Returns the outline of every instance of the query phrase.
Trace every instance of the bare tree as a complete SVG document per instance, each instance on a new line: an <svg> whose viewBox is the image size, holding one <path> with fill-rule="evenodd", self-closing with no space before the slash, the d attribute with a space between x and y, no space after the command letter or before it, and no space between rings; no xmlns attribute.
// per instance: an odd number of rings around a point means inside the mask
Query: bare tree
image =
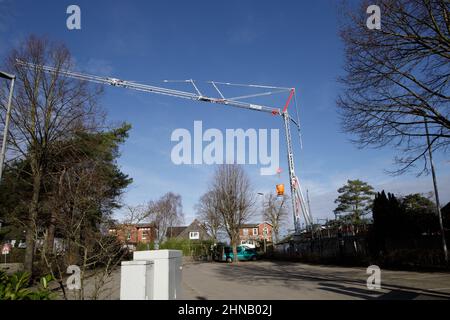
<svg viewBox="0 0 450 320"><path fill-rule="evenodd" d="M369 29L366 24L368 16L366 11L370 3L364 2L355 10L350 10L342 26L341 34L346 50L345 77L340 79L346 90L337 100L344 130L357 136L353 141L362 147L370 145L377 147L394 145L401 155L396 157L396 162L399 167L390 173L400 174L414 167L420 160L424 160L424 166L420 173L427 172L426 154L429 148L427 144L425 126L428 121L431 150L447 152L450 140L450 16L448 0L381 0L376 2L381 9L381 30Z"/></svg>
<svg viewBox="0 0 450 320"><path fill-rule="evenodd" d="M267 194L265 198L263 211L263 215L264 219L272 224L272 230L274 238L275 243L279 241L280 228L281 228L283 224L286 220L288 216L288 197L286 196L278 197L273 194Z"/></svg>
<svg viewBox="0 0 450 320"><path fill-rule="evenodd" d="M44 64L53 66L58 70L72 68L72 62L69 51L62 45L56 44L31 36L9 55L5 65L6 70L17 76L17 88L13 102L13 108L9 138L10 154L12 158L28 158L30 163L30 173L33 191L31 199L29 199L29 212L26 224L27 228L25 261L24 266L26 271L32 272L35 245L34 238L37 228L37 223L42 207L40 194L43 187L43 180L46 175L50 151L55 142L63 139L70 140L74 133L83 130L90 131L97 127L98 111L96 107L96 100L100 93L99 89L92 90L86 83L75 80L70 80L62 76L57 72L53 74L47 74L39 68L28 69L16 65L16 59L28 61L38 65ZM0 90L0 100L4 100L5 92ZM1 103L1 108L5 109L5 104ZM3 109L0 114L5 114Z"/></svg>
<svg viewBox="0 0 450 320"><path fill-rule="evenodd" d="M151 201L144 205L132 206L127 206L128 213L120 226L115 226L120 232L125 233L129 231L130 226L143 222L148 222L153 223L155 230L155 241L159 244L163 243L167 235L169 228L173 227L176 225L184 222L184 215L182 209L182 200L181 195L170 192L168 192L156 201Z"/></svg>
<svg viewBox="0 0 450 320"><path fill-rule="evenodd" d="M200 198L199 202L196 206L197 213L200 221L202 222L206 229L211 235L214 242L217 242L219 232L223 226L222 217L218 210L217 200L213 191L209 191Z"/></svg>
<svg viewBox="0 0 450 320"><path fill-rule="evenodd" d="M137 230L136 225L143 222L151 219L152 215L150 204L145 205L141 204L136 206L126 206L127 211L124 218L121 223L115 223L114 228L116 235L128 249L131 243L137 240ZM152 231L149 235L150 239L154 239L156 232ZM135 235L133 238L133 234Z"/></svg>
<svg viewBox="0 0 450 320"><path fill-rule="evenodd" d="M140 223L149 217L149 205L141 205L143 204L135 206L129 206L131 205L126 206L127 212L122 222L123 224L128 225Z"/></svg>
<svg viewBox="0 0 450 320"><path fill-rule="evenodd" d="M239 231L242 224L248 220L253 213L253 208L255 204L255 197L250 181L243 168L237 165L226 164L218 167L214 176L211 191L214 195L216 202L217 210L222 217L223 225L230 239L231 244L233 248L234 259L237 263L237 246L239 238Z"/></svg>
<svg viewBox="0 0 450 320"><path fill-rule="evenodd" d="M86 299L85 288L85 281L89 276L92 287L90 299L97 299L112 272L119 264L126 252L121 249L121 245L115 236L109 235L100 228L111 220L108 214L102 214L98 207L107 190L94 162L90 165L83 168L79 166L68 169L62 176L57 192L52 200L47 202L46 205L52 205L51 210L59 213L54 216L54 223L57 228L57 233L63 241L63 248L56 248L55 252L48 250L44 243L40 249L40 255L48 270L60 285L64 298L66 298L64 283L66 267L70 265L78 265L81 271L80 275L81 285L80 290L76 293L76 298L82 300ZM37 244L42 239L42 235L36 232L34 240ZM48 229L44 231L44 239L47 238Z"/></svg>
<svg viewBox="0 0 450 320"><path fill-rule="evenodd" d="M184 219L182 208L182 200L181 195L170 192L168 192L159 199L160 200L150 202L148 206L148 213L146 219L149 220L155 224L156 231L157 235L156 239L159 245L165 240L168 230L178 224L183 223Z"/></svg>
<svg viewBox="0 0 450 320"><path fill-rule="evenodd" d="M125 253L116 237L108 234L109 228L105 230L106 225L111 224L111 215L114 208L120 207L120 195L131 180L118 169L114 160L117 155L117 147L127 135L128 125L111 131L93 134L81 134L77 143L73 141L59 141L55 147L62 148L67 144L71 147L63 154L53 157L48 167L48 177L44 181L44 185L47 189L42 216L51 212L53 230L63 242L57 250L53 250L53 236L49 245L45 245L49 238L50 225L42 222L38 224L44 234L35 233L35 242L40 243L43 238L45 243L38 247L40 255L48 270L58 281L65 297L63 281L67 265L76 265L80 266L81 287L76 298L85 299L84 281L87 276L91 277L90 283L94 286L91 298L96 299L101 292L112 271L119 264Z"/></svg>

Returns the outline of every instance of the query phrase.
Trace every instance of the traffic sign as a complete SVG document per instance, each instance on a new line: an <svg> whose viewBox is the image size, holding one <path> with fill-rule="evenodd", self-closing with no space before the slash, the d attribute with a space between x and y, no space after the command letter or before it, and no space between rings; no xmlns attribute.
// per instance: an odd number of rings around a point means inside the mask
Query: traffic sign
<svg viewBox="0 0 450 320"><path fill-rule="evenodd" d="M2 248L2 254L5 255L9 254L11 249L11 245L7 243L3 245Z"/></svg>

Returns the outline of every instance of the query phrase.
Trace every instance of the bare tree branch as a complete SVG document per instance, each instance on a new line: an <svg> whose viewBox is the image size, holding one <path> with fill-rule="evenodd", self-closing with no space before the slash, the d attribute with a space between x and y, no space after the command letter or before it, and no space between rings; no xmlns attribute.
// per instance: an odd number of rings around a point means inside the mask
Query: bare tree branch
<svg viewBox="0 0 450 320"><path fill-rule="evenodd" d="M356 137L352 141L362 147L372 146L376 147L395 146L402 155L395 160L401 168L390 172L394 174L401 174L414 167L416 162L420 161L428 147L426 142L425 121L429 123L433 146L433 151L447 152L450 140L450 55L449 2L444 0L381 0L376 3L381 7L382 30L371 30L367 28L365 10L370 3L365 2L358 8L349 10L341 29L341 37L344 41L346 52L345 76L339 79L344 86L344 91L337 100L343 129Z"/></svg>

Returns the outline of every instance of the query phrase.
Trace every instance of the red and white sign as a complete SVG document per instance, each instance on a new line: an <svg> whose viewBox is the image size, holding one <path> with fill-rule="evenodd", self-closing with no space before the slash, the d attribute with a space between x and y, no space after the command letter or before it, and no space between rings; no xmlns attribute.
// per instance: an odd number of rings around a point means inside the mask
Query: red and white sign
<svg viewBox="0 0 450 320"><path fill-rule="evenodd" d="M4 244L2 247L2 255L6 255L10 253L11 247L11 245L9 244Z"/></svg>

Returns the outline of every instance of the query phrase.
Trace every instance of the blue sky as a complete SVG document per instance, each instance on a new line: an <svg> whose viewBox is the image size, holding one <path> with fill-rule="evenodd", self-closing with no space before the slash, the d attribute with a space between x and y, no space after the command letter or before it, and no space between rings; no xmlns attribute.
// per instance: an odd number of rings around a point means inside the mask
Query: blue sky
<svg viewBox="0 0 450 320"><path fill-rule="evenodd" d="M256 83L297 88L301 115L303 147L300 151L298 136L294 135L297 174L309 191L313 216L320 218L332 217L337 190L346 180L359 178L372 184L376 190L384 189L397 193L428 192L432 190L431 176L417 178L414 173L397 177L388 176L383 170L392 168L392 160L395 152L392 148L359 150L348 141L350 137L341 131L334 101L340 89L335 79L343 73L343 46L338 36L338 8L334 0L299 1L62 1L0 0L0 58L3 59L8 50L32 33L65 43L71 52L80 71L163 86L162 79L195 79L201 81L213 80L240 83ZM195 216L194 206L201 194L205 192L214 168L206 165L176 166L171 162L170 154L175 143L170 140L171 132L178 128L192 129L195 120L202 120L204 128L282 129L280 119L255 112L221 108L211 105L108 87L101 101L111 123L130 122L133 126L130 137L123 147L119 164L134 180L123 199L125 204L136 205L157 198L169 190L182 194L186 222L190 222ZM282 182L287 185L287 169L284 140L280 141L281 176L259 176L259 166L245 166L256 192L274 192L276 184ZM450 202L450 163L442 157L437 157L436 161L442 202ZM70 31L66 27L66 8L73 3L79 5L82 13L81 30ZM272 101L283 105L286 96Z"/></svg>

